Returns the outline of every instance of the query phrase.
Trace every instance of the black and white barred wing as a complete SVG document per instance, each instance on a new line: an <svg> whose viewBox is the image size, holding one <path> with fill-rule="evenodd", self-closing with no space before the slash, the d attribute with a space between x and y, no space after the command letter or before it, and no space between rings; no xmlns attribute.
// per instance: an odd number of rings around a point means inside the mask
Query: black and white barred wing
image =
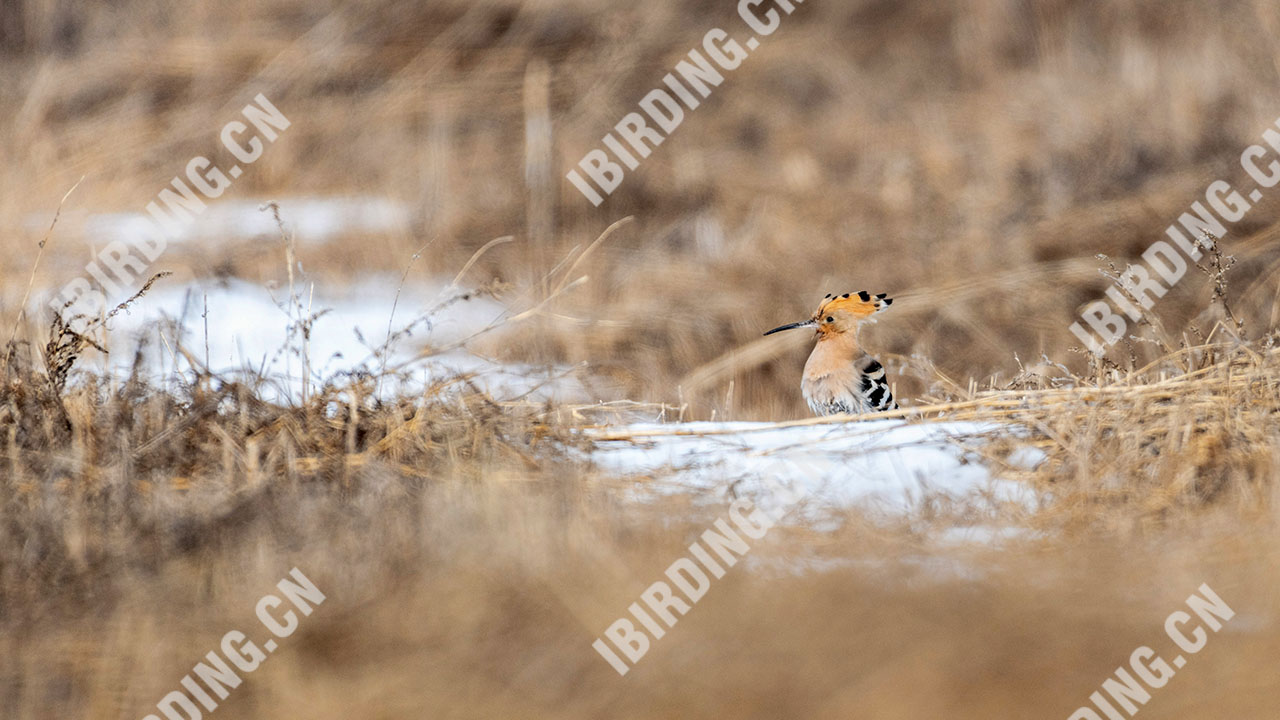
<svg viewBox="0 0 1280 720"><path fill-rule="evenodd" d="M899 408L892 395L885 370L879 362L871 358L864 358L859 366L860 380L859 393L865 407L871 412L879 412Z"/></svg>

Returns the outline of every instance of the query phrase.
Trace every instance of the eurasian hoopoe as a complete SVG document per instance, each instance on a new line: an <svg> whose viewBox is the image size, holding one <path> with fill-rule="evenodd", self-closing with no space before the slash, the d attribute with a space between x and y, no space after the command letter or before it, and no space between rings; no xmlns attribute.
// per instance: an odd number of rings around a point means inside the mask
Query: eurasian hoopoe
<svg viewBox="0 0 1280 720"><path fill-rule="evenodd" d="M816 328L817 342L805 365L802 383L802 392L810 408L816 415L823 416L842 413L857 414L897 409L883 368L879 362L865 353L858 344L857 331L859 324L891 304L893 300L882 293L873 296L865 291L840 295L827 294L812 318L806 321L784 325L769 331L765 335L796 328Z"/></svg>

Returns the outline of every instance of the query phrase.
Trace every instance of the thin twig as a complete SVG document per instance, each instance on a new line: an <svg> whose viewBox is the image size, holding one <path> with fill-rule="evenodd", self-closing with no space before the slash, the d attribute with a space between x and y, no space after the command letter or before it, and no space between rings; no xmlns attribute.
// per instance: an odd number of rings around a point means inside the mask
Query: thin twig
<svg viewBox="0 0 1280 720"><path fill-rule="evenodd" d="M32 291L36 274L48 242L59 219L64 204L69 197L78 187L82 183L86 176L82 176L64 195L59 202L52 222L38 246L38 251L21 301L19 305L17 316L6 346L7 347L13 343L21 323L25 316L26 306ZM8 362L8 351L3 353L6 366Z"/></svg>

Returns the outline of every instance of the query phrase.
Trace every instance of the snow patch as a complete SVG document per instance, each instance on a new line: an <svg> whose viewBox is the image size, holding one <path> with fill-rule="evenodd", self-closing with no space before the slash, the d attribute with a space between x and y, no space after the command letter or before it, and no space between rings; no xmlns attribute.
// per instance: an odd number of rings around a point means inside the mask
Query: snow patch
<svg viewBox="0 0 1280 720"><path fill-rule="evenodd" d="M410 334L393 343L387 353L387 368L405 367L404 378L383 382L386 394L418 392L442 380L466 376L472 384L500 400L524 397L584 402L587 393L568 369L501 364L470 353L463 348L467 337L501 319L508 310L499 302L483 297L441 304L462 290L440 284L431 289L405 287L395 302L397 278L371 279L338 290L301 293L305 314L319 314L311 328L309 346L312 384L340 373L378 372L383 364L376 354L387 341L388 327L395 333L413 324ZM179 347L220 375L250 374L270 378L274 401L298 398L304 370L300 333L289 329L299 318L289 313L288 288L270 289L236 279L170 288L158 286L108 323L108 356L101 369L118 377L129 373L139 352L146 376L160 381L176 372L189 372L192 368ZM425 356L426 346L453 349Z"/></svg>
<svg viewBox="0 0 1280 720"><path fill-rule="evenodd" d="M778 507L773 482L806 494L802 509L788 517L823 527L838 510L854 507L881 518L911 518L936 502L981 509L990 517L1008 502L1031 508L1037 499L1024 485L995 478L970 450L994 434L1011 431L1004 425L980 423L948 422L913 423L902 420L870 420L855 422L791 425L740 422L726 423L639 424L595 431L598 441L591 458L600 469L626 476L653 480L637 485L657 492L695 491L708 493L720 503L745 495L771 510ZM957 540L993 541L1007 535L1007 530L979 524L954 533Z"/></svg>

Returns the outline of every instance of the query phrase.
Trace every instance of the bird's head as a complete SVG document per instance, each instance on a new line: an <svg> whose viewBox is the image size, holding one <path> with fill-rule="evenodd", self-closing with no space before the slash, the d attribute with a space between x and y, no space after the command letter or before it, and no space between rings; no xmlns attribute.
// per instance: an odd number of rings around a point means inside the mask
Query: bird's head
<svg viewBox="0 0 1280 720"><path fill-rule="evenodd" d="M763 334L767 335L786 330L801 328L814 328L818 334L824 336L855 331L860 323L871 320L873 315L889 306L894 301L885 294L872 295L865 291L860 291L855 293L833 294L826 295L813 315L809 320L783 325Z"/></svg>

